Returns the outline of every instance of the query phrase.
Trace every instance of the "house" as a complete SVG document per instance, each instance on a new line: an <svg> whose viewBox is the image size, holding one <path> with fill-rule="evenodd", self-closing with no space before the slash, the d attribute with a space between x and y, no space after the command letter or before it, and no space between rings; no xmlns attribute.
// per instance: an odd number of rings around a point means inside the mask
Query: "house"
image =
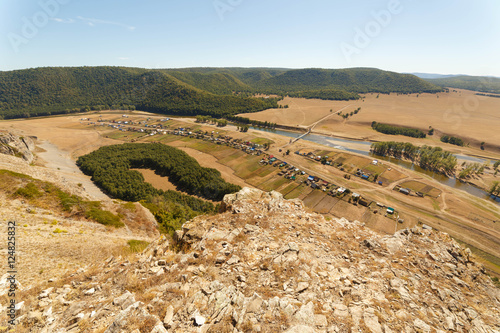
<svg viewBox="0 0 500 333"><path fill-rule="evenodd" d="M369 179L369 175L364 174L360 177L363 179L368 180Z"/></svg>
<svg viewBox="0 0 500 333"><path fill-rule="evenodd" d="M337 189L337 191L340 195L341 194L345 193L346 189L347 188L341 187Z"/></svg>
<svg viewBox="0 0 500 333"><path fill-rule="evenodd" d="M306 179L309 181L314 181L314 176L310 176Z"/></svg>
<svg viewBox="0 0 500 333"><path fill-rule="evenodd" d="M352 198L357 199L361 198L360 197L360 194L356 193L353 192L352 194Z"/></svg>
<svg viewBox="0 0 500 333"><path fill-rule="evenodd" d="M394 214L394 208L388 207L387 209L387 213L390 214Z"/></svg>
<svg viewBox="0 0 500 333"><path fill-rule="evenodd" d="M378 165L378 160L373 160L372 163L374 165Z"/></svg>

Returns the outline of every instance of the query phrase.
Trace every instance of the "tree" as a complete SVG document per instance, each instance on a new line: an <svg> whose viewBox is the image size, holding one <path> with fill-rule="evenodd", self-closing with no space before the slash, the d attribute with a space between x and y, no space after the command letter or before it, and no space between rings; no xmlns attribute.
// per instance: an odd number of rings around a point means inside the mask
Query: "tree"
<svg viewBox="0 0 500 333"><path fill-rule="evenodd" d="M481 150L482 150L486 149L484 148L485 142L481 142L480 146Z"/></svg>
<svg viewBox="0 0 500 333"><path fill-rule="evenodd" d="M500 193L500 182L496 181L494 183L493 181L492 187L491 187L489 192L490 194L498 197Z"/></svg>
<svg viewBox="0 0 500 333"><path fill-rule="evenodd" d="M499 165L500 167L500 160L498 161L496 161L493 166L495 170L498 169Z"/></svg>

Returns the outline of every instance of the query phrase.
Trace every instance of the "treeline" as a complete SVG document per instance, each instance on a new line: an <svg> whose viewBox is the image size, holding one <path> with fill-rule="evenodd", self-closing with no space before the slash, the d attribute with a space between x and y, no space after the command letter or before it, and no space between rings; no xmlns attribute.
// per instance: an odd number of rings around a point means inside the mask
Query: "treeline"
<svg viewBox="0 0 500 333"><path fill-rule="evenodd" d="M488 94L480 93L476 93L476 95L489 97L500 98L500 95Z"/></svg>
<svg viewBox="0 0 500 333"><path fill-rule="evenodd" d="M244 125L263 128L275 129L277 124L266 121L262 122L263 121L252 120L248 118L244 117L236 116L226 116L226 119L235 123L239 125Z"/></svg>
<svg viewBox="0 0 500 333"><path fill-rule="evenodd" d="M202 116L198 115L200 116L196 116L196 122L199 123L204 123L215 124L219 127L223 127L227 126L228 121L225 119L220 119L214 118L210 116Z"/></svg>
<svg viewBox="0 0 500 333"><path fill-rule="evenodd" d="M451 152L446 151L439 147L421 146L422 147L416 146L410 143L398 142L389 142L379 142L371 144L371 150L376 154L384 156L393 156L398 158L402 158L410 160L417 164L424 169L438 172L446 174L452 173L455 169L457 165L457 159Z"/></svg>
<svg viewBox="0 0 500 333"><path fill-rule="evenodd" d="M110 196L128 201L145 201L156 215L162 218L161 222L167 231L173 231L176 225L180 224L198 214L214 212L215 208L213 204L194 197L171 190L165 191L154 188L151 184L145 182L142 174L130 168L151 169L161 176L168 176L170 182L177 186L178 190L210 200L221 201L224 195L238 191L241 187L225 182L222 178L220 172L214 169L201 167L195 159L178 149L160 144L144 144L140 143L106 146L79 158L76 163L84 173L91 176L93 181Z"/></svg>
<svg viewBox="0 0 500 333"><path fill-rule="evenodd" d="M426 133L418 129L411 128L386 124L380 123L373 121L372 124L372 128L377 131L385 134L394 135L400 135L417 138L426 138Z"/></svg>
<svg viewBox="0 0 500 333"><path fill-rule="evenodd" d="M475 91L487 93L500 93L500 78L491 77L469 76L453 76L453 77L433 79L424 79L429 82L440 86L453 88L470 90Z"/></svg>
<svg viewBox="0 0 500 333"><path fill-rule="evenodd" d="M289 70L272 76L254 83L254 87L268 93L285 94L299 93L306 94L310 93L319 96L329 97L329 92L335 91L337 95L343 92L352 93L401 93L405 94L418 93L434 93L443 91L444 89L421 79L413 75L390 72L372 68L327 69L311 69L303 69ZM344 96L349 98L349 94Z"/></svg>
<svg viewBox="0 0 500 333"><path fill-rule="evenodd" d="M450 136L446 135L443 135L440 140L445 143L448 143L459 146L463 146L465 145L463 140L457 137Z"/></svg>
<svg viewBox="0 0 500 333"><path fill-rule="evenodd" d="M357 93L353 92L349 92L341 90L333 90L313 90L309 91L289 92L287 96L293 97L311 99L336 100L356 100L361 98Z"/></svg>
<svg viewBox="0 0 500 333"><path fill-rule="evenodd" d="M107 67L48 68L32 69L0 72L0 115L3 119L51 115L113 108L126 109L137 109L165 114L184 115L209 115L218 117L240 113L261 111L270 108L278 108L277 98L245 98L234 95L218 95L194 88L161 71L133 68Z"/></svg>

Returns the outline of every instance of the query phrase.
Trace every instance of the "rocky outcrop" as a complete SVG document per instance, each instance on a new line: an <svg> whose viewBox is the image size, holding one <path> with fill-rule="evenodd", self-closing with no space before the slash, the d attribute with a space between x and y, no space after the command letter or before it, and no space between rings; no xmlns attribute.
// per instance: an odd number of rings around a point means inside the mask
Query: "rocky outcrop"
<svg viewBox="0 0 500 333"><path fill-rule="evenodd" d="M29 163L33 162L34 157L33 153L35 146L36 137L21 137L8 132L0 132L0 153L14 156L22 158Z"/></svg>
<svg viewBox="0 0 500 333"><path fill-rule="evenodd" d="M112 257L94 267L76 273L64 280L50 283L34 292L26 292L23 311L19 312L18 323L38 332L324 332L500 332L500 295L481 265L475 262L468 250L464 249L446 234L419 228L402 230L391 236L382 236L366 228L359 222L342 219L326 219L320 215L307 212L299 200L284 200L281 194L245 188L238 193L224 197L223 213L215 216L200 216L189 222L174 237L175 241L162 235L143 252L132 258Z"/></svg>

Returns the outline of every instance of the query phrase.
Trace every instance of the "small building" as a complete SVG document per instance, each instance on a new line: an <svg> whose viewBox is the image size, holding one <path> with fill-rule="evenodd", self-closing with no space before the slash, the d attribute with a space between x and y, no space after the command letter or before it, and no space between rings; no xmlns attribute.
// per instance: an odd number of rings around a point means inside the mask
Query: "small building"
<svg viewBox="0 0 500 333"><path fill-rule="evenodd" d="M394 208L388 207L387 209L387 213L390 214L394 214Z"/></svg>
<svg viewBox="0 0 500 333"><path fill-rule="evenodd" d="M364 174L360 177L363 179L368 180L369 179L369 175Z"/></svg>
<svg viewBox="0 0 500 333"><path fill-rule="evenodd" d="M360 194L356 193L353 192L352 194L352 198L357 199L361 198L360 197Z"/></svg>
<svg viewBox="0 0 500 333"><path fill-rule="evenodd" d="M374 165L378 165L378 160L373 160L372 163Z"/></svg>
<svg viewBox="0 0 500 333"><path fill-rule="evenodd" d="M404 194L408 195L410 194L410 190L406 188L400 188L399 191Z"/></svg>
<svg viewBox="0 0 500 333"><path fill-rule="evenodd" d="M314 176L310 176L306 179L309 181L314 181Z"/></svg>
<svg viewBox="0 0 500 333"><path fill-rule="evenodd" d="M347 188L341 187L337 189L337 193L341 194L344 193L345 193L346 189Z"/></svg>

